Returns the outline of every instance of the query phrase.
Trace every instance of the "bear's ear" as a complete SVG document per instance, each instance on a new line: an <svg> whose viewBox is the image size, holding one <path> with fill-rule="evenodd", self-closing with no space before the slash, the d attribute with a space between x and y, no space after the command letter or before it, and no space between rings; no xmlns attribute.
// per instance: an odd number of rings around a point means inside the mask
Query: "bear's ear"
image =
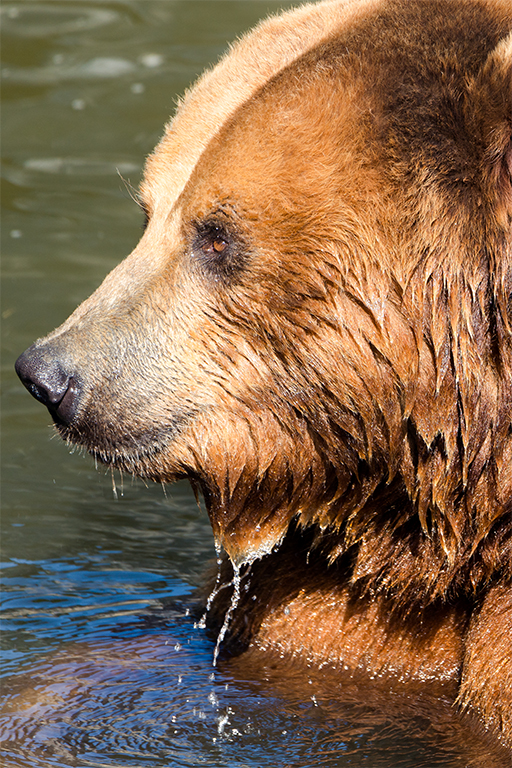
<svg viewBox="0 0 512 768"><path fill-rule="evenodd" d="M473 84L472 104L484 150L484 173L488 183L488 193L497 203L498 209L506 222L512 215L512 32L501 40L489 56Z"/></svg>

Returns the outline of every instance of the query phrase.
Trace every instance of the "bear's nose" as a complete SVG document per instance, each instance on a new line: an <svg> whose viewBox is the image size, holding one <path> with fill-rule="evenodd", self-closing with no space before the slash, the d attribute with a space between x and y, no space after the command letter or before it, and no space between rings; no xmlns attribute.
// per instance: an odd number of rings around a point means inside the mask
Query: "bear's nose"
<svg viewBox="0 0 512 768"><path fill-rule="evenodd" d="M47 345L42 347L34 345L22 354L15 363L15 369L21 381L31 394L48 408L55 421L65 424L69 424L75 416L79 401L80 387L76 376L68 373Z"/></svg>

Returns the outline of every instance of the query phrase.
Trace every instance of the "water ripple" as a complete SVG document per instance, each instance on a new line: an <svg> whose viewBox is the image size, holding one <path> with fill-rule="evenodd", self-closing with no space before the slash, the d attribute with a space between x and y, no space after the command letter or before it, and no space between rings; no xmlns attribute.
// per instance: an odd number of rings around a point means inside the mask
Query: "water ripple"
<svg viewBox="0 0 512 768"><path fill-rule="evenodd" d="M57 6L43 3L27 3L22 6L18 4L4 4L0 11L4 32L14 36L29 38L46 38L50 36L80 32L111 24L119 20L120 14L113 10L103 9L66 4Z"/></svg>

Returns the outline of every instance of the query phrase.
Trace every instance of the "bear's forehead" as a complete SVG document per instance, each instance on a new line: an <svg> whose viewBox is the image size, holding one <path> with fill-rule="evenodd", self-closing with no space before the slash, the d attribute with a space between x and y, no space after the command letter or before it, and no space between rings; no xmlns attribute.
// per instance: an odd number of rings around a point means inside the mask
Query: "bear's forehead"
<svg viewBox="0 0 512 768"><path fill-rule="evenodd" d="M436 169L440 153L459 166L451 169L454 174L466 163L457 138L441 126L448 88L463 90L468 77L476 75L489 52L506 32L507 5L496 0L493 14L485 0L472 4L472 14L480 19L471 32L461 34L461 25L468 12L465 0L454 0L440 29L434 7L440 0L419 3L400 0L333 1L310 5L270 20L240 42L216 68L202 77L186 98L148 163L142 194L151 213L160 203L167 215L182 193L200 199L203 206L229 197L233 191L239 202L246 200L248 212L277 202L268 198L279 186L289 196L298 191L304 200L326 185L334 167L347 199L372 197L375 183L383 188L379 173L390 157L395 166L405 168L408 162L414 163L413 175L417 175L418 162ZM446 124L462 116L446 114ZM459 158L449 155L455 147Z"/></svg>
<svg viewBox="0 0 512 768"><path fill-rule="evenodd" d="M302 79L300 71L286 74L281 81L274 81L239 108L235 115L222 127L198 160L180 197L179 206L184 221L200 220L215 210L224 210L241 220L254 230L251 222L261 227L267 222L269 231L260 231L261 238L267 245L271 242L275 224L284 223L292 216L305 216L318 227L317 218L340 213L341 194L346 205L356 205L374 194L379 175L378 163L367 133L372 131L371 103L363 85L354 83L342 91L334 88L325 68L322 64L316 74L308 67L308 77ZM360 131L361 120L367 125L368 131ZM290 76L295 79L294 88L289 87ZM326 110L332 117L325 121Z"/></svg>
<svg viewBox="0 0 512 768"><path fill-rule="evenodd" d="M200 158L212 139L240 108L279 72L301 57L306 52L366 15L383 0L328 0L322 3L311 3L278 16L268 18L236 43L214 68L203 75L181 101L175 116L169 123L161 140L147 162L145 176L141 191L149 209L153 210L159 199L165 199L168 205L176 201Z"/></svg>

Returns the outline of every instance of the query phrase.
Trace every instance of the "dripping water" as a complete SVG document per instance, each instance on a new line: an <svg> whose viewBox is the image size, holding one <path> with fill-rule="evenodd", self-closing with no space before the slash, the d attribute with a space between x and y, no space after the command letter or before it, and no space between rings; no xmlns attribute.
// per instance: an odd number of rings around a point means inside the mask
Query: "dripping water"
<svg viewBox="0 0 512 768"><path fill-rule="evenodd" d="M213 665L215 668L221 644L226 634L233 614L238 604L240 597L240 585L241 581L240 572L240 566L233 563L232 566L234 571L232 580L233 588L230 605L225 615L224 621L218 636L217 639L213 657Z"/></svg>
<svg viewBox="0 0 512 768"><path fill-rule="evenodd" d="M116 487L115 475L113 466L111 466L111 478L113 495L116 500L118 499L117 486Z"/></svg>
<svg viewBox="0 0 512 768"><path fill-rule="evenodd" d="M110 468L112 487L113 495L116 500L119 498L119 495L122 497L124 496L124 477L122 471L119 472L120 476L120 482L119 493L118 492L118 487L116 483L115 474L115 470L112 465Z"/></svg>
<svg viewBox="0 0 512 768"><path fill-rule="evenodd" d="M215 547L217 558L216 560L217 564L217 574L214 586L207 600L204 612L201 618L197 624L197 628L204 629L206 626L206 619L214 599L222 588L220 583L221 575L222 558L221 555L221 546L215 542Z"/></svg>
<svg viewBox="0 0 512 768"><path fill-rule="evenodd" d="M230 605L225 615L223 623L218 635L214 651L213 660L213 665L215 668L221 645L229 627L233 614L237 607L240 599L240 593L242 577L241 576L241 567L247 563L239 564L232 563L233 572L233 576L231 580L225 584L221 584L221 568L223 561L221 555L221 547L215 543L217 558L217 574L214 586L207 600L204 612L200 619L195 625L196 628L205 629L207 616L214 600L221 590L233 585L233 591L231 597ZM248 575L250 571L250 566L246 574L243 575Z"/></svg>

